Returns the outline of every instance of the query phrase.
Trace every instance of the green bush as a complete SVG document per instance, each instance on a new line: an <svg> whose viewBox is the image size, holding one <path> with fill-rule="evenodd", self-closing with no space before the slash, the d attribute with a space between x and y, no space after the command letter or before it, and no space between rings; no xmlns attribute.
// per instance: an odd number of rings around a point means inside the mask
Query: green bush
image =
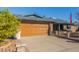
<svg viewBox="0 0 79 59"><path fill-rule="evenodd" d="M8 11L8 9L7 9L0 11L0 41L2 41L8 38L9 37L10 37L17 33L19 28L20 22L20 20L18 18Z"/></svg>

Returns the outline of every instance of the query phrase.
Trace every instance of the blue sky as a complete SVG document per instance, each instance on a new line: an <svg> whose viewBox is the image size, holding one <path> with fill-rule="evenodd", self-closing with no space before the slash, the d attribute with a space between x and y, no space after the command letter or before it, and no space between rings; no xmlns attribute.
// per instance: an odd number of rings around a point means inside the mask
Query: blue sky
<svg viewBox="0 0 79 59"><path fill-rule="evenodd" d="M75 18L76 12L79 12L79 8L77 7L10 7L7 9L11 10L9 11L15 14L28 14L35 13L39 15L44 16L45 15L47 17L53 17L58 18L69 21L70 13L72 13L73 21L77 20ZM1 11L3 8L0 8Z"/></svg>

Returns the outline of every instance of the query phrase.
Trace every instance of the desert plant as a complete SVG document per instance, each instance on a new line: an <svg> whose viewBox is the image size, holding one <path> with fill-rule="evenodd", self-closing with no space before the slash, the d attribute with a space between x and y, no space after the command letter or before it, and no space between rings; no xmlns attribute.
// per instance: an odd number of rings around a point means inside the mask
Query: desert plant
<svg viewBox="0 0 79 59"><path fill-rule="evenodd" d="M13 36L14 35L15 35L19 28L20 22L20 20L10 12L9 11L8 9L3 9L5 10L0 11L0 41L2 41L8 38L9 37Z"/></svg>

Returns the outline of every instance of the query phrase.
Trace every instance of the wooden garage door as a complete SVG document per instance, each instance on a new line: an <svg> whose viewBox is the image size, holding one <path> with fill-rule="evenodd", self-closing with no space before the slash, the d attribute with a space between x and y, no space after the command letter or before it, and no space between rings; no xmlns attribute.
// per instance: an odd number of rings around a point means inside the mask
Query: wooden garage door
<svg viewBox="0 0 79 59"><path fill-rule="evenodd" d="M28 36L41 35L48 35L48 24L42 24L30 23L22 23L21 26L21 36Z"/></svg>

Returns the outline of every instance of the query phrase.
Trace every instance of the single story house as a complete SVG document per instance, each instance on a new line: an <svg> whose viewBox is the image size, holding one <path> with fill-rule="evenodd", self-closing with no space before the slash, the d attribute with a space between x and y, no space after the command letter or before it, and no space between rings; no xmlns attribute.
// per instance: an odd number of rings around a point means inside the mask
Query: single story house
<svg viewBox="0 0 79 59"><path fill-rule="evenodd" d="M33 14L29 15L23 15L25 16L21 15L16 16L21 19L21 27L20 25L21 32L21 36L28 36L41 35L51 35L56 31L62 31L68 28L68 25L71 25L69 23L65 21L60 19L50 18L46 17L42 17L36 14Z"/></svg>

